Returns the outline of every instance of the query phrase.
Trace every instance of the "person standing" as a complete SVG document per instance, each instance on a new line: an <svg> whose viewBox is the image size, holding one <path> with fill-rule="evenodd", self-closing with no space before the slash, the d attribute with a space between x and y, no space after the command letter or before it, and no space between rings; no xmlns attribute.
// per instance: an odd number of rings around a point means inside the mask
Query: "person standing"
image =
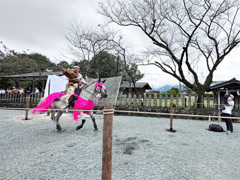
<svg viewBox="0 0 240 180"><path fill-rule="evenodd" d="M33 93L40 93L39 89L36 87L35 88L35 92Z"/></svg>
<svg viewBox="0 0 240 180"><path fill-rule="evenodd" d="M234 100L233 102L234 96L231 94L225 94L224 99L225 99L224 104L224 105L221 116L227 117L231 117L233 106L234 108ZM233 134L233 128L232 119L228 118L224 118L224 119L226 123L226 129L227 127L226 133L229 134Z"/></svg>
<svg viewBox="0 0 240 180"><path fill-rule="evenodd" d="M31 86L30 86L27 91L27 93L29 96L32 92L32 90Z"/></svg>

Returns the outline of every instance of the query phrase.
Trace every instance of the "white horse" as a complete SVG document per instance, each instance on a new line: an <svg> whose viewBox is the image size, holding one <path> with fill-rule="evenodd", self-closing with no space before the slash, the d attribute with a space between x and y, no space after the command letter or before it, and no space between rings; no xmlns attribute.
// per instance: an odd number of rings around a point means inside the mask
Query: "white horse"
<svg viewBox="0 0 240 180"><path fill-rule="evenodd" d="M105 98L108 96L107 92L105 88L105 80L101 82L100 79L98 81L94 81L89 83L88 85L83 87L81 91L80 95L74 94L77 99L74 105L73 110L74 121L81 120L83 120L82 121L81 125L77 126L75 130L78 130L82 128L86 120L84 114L89 114L92 120L94 128L94 131L98 131L98 130L92 110L94 105L94 101L93 101L97 96L97 99ZM33 109L33 113L38 112L46 111L46 109L50 108L51 109L63 109L61 110L59 111L55 110L51 110L51 119L55 122L56 126L56 128L59 132L62 129L59 123L59 120L65 109L61 108L65 106L61 100L61 96L65 95L62 93L52 93L47 97L41 101L41 102L38 106ZM87 111L78 111L80 110L89 110ZM57 115L54 114L57 112ZM45 109L45 110L41 110L41 109ZM57 98L60 97L59 99Z"/></svg>

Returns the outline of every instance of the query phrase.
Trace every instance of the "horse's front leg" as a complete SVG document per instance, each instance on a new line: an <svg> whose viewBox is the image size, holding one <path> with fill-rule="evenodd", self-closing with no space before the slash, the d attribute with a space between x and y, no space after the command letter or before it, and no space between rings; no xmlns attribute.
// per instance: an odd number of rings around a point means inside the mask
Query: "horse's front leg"
<svg viewBox="0 0 240 180"><path fill-rule="evenodd" d="M86 121L85 119L82 119L82 124L76 127L76 131L77 130L81 129Z"/></svg>
<svg viewBox="0 0 240 180"><path fill-rule="evenodd" d="M81 129L86 121L84 114L81 112L79 116L80 116L80 119L78 120L82 120L82 121L81 125L77 126L76 129L77 130Z"/></svg>
<svg viewBox="0 0 240 180"><path fill-rule="evenodd" d="M93 117L93 113L92 110L89 114L91 118L93 123L95 133L97 131L98 131L97 125L95 119L94 115Z"/></svg>

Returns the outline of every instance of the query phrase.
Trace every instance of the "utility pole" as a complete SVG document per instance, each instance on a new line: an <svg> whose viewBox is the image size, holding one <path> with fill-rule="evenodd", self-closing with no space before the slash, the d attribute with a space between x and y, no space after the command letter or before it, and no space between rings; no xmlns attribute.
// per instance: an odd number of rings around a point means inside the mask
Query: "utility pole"
<svg viewBox="0 0 240 180"><path fill-rule="evenodd" d="M116 75L118 75L119 65L119 58L120 58L118 53L117 60L117 64L116 71Z"/></svg>
<svg viewBox="0 0 240 180"><path fill-rule="evenodd" d="M182 91L181 88L181 82L179 80L179 91L180 95Z"/></svg>

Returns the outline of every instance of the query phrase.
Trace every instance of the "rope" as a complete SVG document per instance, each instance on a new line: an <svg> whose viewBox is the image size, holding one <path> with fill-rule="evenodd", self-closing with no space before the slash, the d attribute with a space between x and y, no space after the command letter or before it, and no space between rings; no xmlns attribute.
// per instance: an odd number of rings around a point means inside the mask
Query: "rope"
<svg viewBox="0 0 240 180"><path fill-rule="evenodd" d="M114 114L114 112L103 112L103 115L110 114Z"/></svg>
<svg viewBox="0 0 240 180"><path fill-rule="evenodd" d="M112 109L103 109L103 115L108 114L114 114L114 111L116 110Z"/></svg>
<svg viewBox="0 0 240 180"><path fill-rule="evenodd" d="M158 115L169 115L177 116L192 117L196 117L209 118L209 116L210 115L198 115L184 114L166 113L160 113L148 112L130 111L117 110L111 109L104 109L102 110L92 110L90 111L96 112L102 112L104 114L113 114L115 112L131 113L136 114L141 114ZM0 107L0 109L13 110L32 110L35 108L8 108ZM220 117L222 119L234 119L239 120L240 118L240 117L233 117L215 116L210 116L212 118L218 118ZM46 110L51 111L49 110L62 111L66 111L66 109L38 109L41 110ZM68 112L79 111L88 111L90 110L73 110L69 109Z"/></svg>

